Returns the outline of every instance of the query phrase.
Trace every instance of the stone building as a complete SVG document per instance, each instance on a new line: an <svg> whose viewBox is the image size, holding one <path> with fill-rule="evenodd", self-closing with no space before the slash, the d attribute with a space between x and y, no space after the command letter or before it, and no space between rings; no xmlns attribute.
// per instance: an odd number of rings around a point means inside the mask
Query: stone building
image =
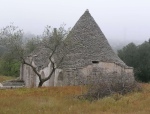
<svg viewBox="0 0 150 114"><path fill-rule="evenodd" d="M133 69L132 67L128 67L114 52L112 49L103 33L87 9L85 12L80 18L72 29L70 33L66 39L64 41L68 40L68 38L71 42L69 46L68 47L69 51L67 53L65 58L61 64L59 68L57 68L50 80L46 81L43 86L55 86L74 85L87 84L91 82L91 81L95 81L99 80L99 82L104 81L110 81L114 82L119 81L124 81L128 83L130 83L134 82L134 78ZM44 77L48 76L49 72L50 74L51 64L46 58L47 58L47 54L50 53L46 48L41 48L36 52L35 56L33 53L30 57L27 58L29 62L30 62L34 65L39 69L39 73ZM25 81L24 82L27 87L37 86L39 81L38 78L29 66L25 65L21 66L20 78ZM53 60L57 63L57 58Z"/></svg>

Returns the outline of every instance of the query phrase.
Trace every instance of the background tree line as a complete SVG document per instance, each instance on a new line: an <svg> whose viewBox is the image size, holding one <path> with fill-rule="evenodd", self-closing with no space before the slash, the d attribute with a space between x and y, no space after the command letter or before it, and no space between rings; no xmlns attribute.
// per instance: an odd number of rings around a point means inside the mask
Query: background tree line
<svg viewBox="0 0 150 114"><path fill-rule="evenodd" d="M144 82L150 82L150 41L145 41L145 42L139 45L135 45L134 43L130 43L126 46L122 48L124 49L118 50L118 55L127 65L132 67L134 68L134 72L136 80Z"/></svg>
<svg viewBox="0 0 150 114"><path fill-rule="evenodd" d="M19 76L20 68L20 64L21 64L18 58L19 57L18 52L18 51L22 51L15 48L21 49L22 46L26 51L28 54L32 52L40 42L40 39L35 36L31 35L33 36L25 37L29 35L24 35L23 30L20 29L12 24L10 25L5 27L0 30L0 75L11 76L15 76L15 77ZM23 54L23 49L22 52Z"/></svg>

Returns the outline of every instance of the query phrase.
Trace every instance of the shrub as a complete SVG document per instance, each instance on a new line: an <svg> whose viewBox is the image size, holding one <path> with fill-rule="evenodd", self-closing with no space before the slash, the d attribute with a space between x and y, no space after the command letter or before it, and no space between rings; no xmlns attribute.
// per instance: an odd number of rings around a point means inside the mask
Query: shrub
<svg viewBox="0 0 150 114"><path fill-rule="evenodd" d="M123 82L117 83L113 83L109 84L106 82L101 82L103 83L95 84L88 86L88 90L86 94L82 96L84 96L83 98L90 100L97 100L104 97L116 94L124 95L130 92L137 91L141 90L141 88L137 82L131 83L121 83Z"/></svg>
<svg viewBox="0 0 150 114"><path fill-rule="evenodd" d="M87 86L87 93L83 95L82 94L82 98L90 100L95 100L108 96L115 94L118 94L123 95L133 91L141 90L141 89L138 83L132 79L132 76L131 75L126 73L126 72L122 70L121 73L121 75L115 72L110 73L106 72L104 72L101 70L102 71L99 75L91 76L91 78L89 78ZM81 98L80 96L79 98Z"/></svg>
<svg viewBox="0 0 150 114"><path fill-rule="evenodd" d="M0 73L1 75L10 76L15 76L15 77L19 76L19 74L20 62L16 60L6 61L8 60L0 60Z"/></svg>

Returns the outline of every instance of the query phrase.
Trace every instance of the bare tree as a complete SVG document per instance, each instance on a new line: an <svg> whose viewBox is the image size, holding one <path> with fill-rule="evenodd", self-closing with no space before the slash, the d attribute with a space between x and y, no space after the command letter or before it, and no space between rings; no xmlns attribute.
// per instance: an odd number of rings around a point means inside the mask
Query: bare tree
<svg viewBox="0 0 150 114"><path fill-rule="evenodd" d="M17 28L16 26L11 25L6 27L1 30L0 35L1 45L5 45L9 50L9 54L10 52L14 57L14 58L19 60L22 64L25 64L31 67L34 73L38 76L39 80L38 88L39 87L41 87L45 81L49 80L55 71L59 66L62 62L65 56L65 51L67 44L64 40L69 32L69 28L68 30L65 30L64 25L57 29L53 29L49 26L46 27L43 33L42 38L40 44L38 42L38 46L39 45L45 46L44 47L49 49L49 54L48 58L50 63L51 63L52 67L53 68L49 70L51 71L47 77L43 78L42 77L42 76L37 69L38 68L31 63L33 62L29 62L27 61L26 60L28 53L29 55L28 50L25 45L22 38L23 34L23 31ZM59 57L60 58L56 60L58 61L54 61L54 57L56 54L58 58Z"/></svg>

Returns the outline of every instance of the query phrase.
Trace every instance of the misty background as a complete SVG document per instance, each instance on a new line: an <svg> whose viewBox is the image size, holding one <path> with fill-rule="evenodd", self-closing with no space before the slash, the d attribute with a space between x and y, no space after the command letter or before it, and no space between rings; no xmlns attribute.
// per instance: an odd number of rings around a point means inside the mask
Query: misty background
<svg viewBox="0 0 150 114"><path fill-rule="evenodd" d="M27 36L37 35L41 35L46 25L49 25L53 27L58 27L65 22L67 28L71 27L71 29L83 13L84 13L87 8L103 32L113 48L120 48L125 45L133 41L135 44L139 44L150 38L150 0L73 0L23 0L0 0L0 29L8 25L12 22L21 29L23 29Z"/></svg>

